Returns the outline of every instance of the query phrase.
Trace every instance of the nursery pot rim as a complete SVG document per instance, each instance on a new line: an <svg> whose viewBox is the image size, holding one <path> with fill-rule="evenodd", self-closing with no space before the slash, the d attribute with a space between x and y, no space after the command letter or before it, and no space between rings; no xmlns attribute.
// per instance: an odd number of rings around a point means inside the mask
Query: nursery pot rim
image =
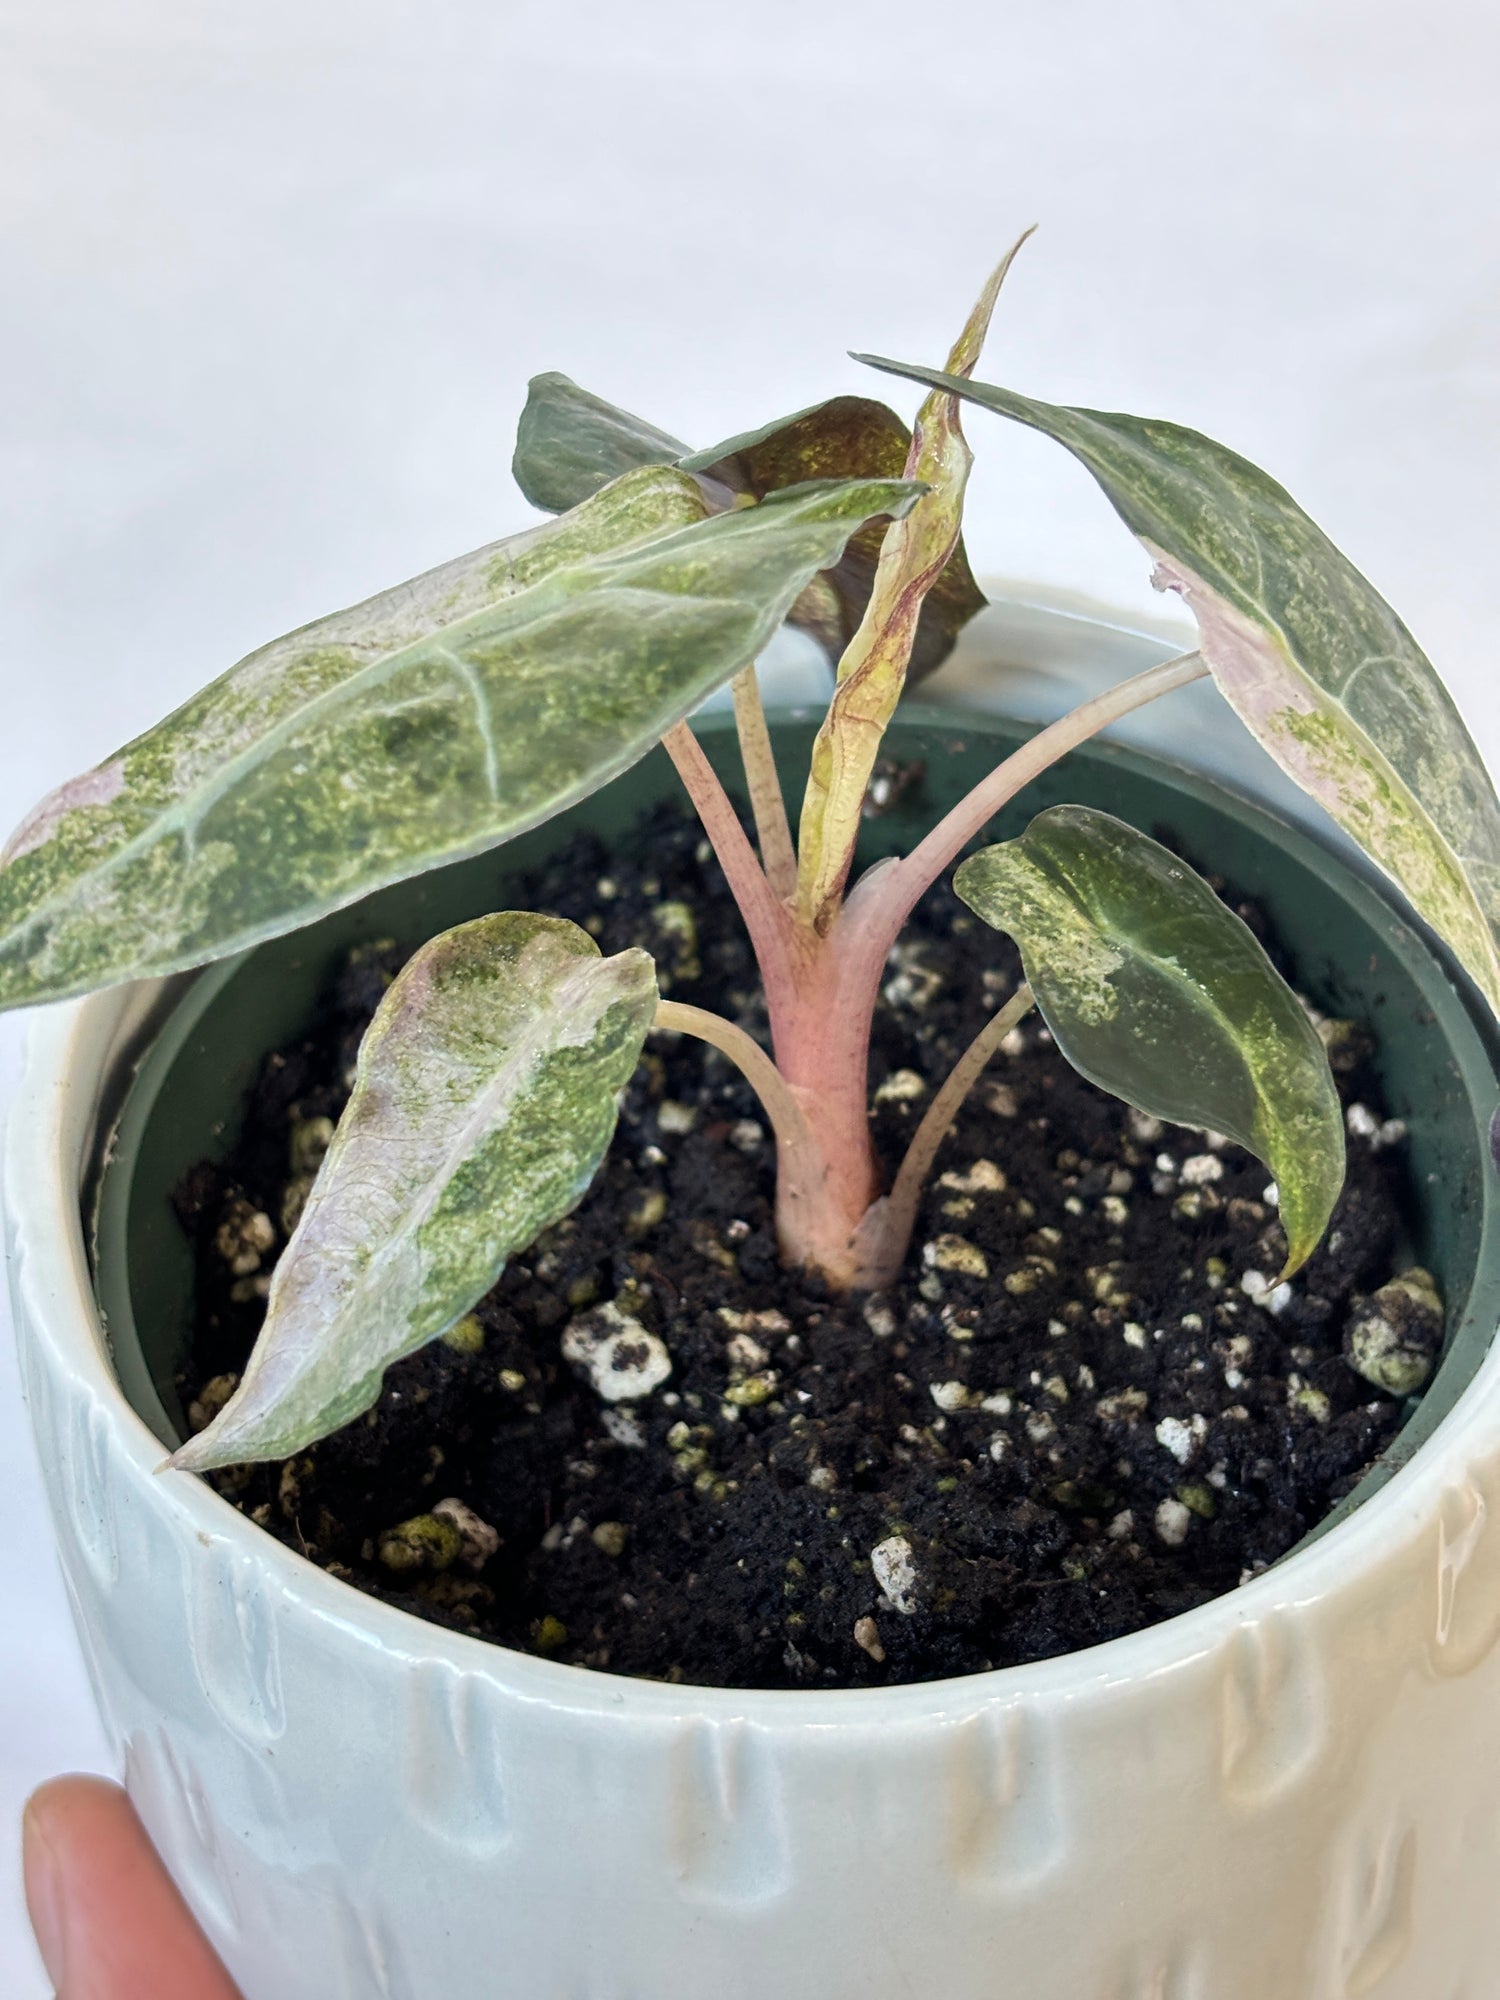
<svg viewBox="0 0 1500 2000"><path fill-rule="evenodd" d="M1454 1404L1404 1464L1352 1511L1240 1587L1137 1631L1051 1658L957 1677L872 1688L751 1689L647 1680L539 1658L427 1621L341 1581L264 1531L196 1476L170 1473L151 1481L153 1503L169 1511L178 1534L221 1545L251 1564L276 1565L289 1596L350 1639L411 1660L437 1660L504 1684L516 1698L582 1714L726 1720L752 1710L778 1724L913 1725L990 1700L1075 1699L1179 1671L1216 1649L1232 1629L1261 1623L1329 1591L1395 1546L1425 1532L1454 1458L1494 1450L1500 1437L1500 1345L1491 1334L1484 1358ZM84 1218L84 1189L91 1164L114 1142L108 1096L197 978L224 971L215 965L203 973L121 987L36 1012L29 1025L23 1070L6 1129L4 1155L6 1241L14 1291L27 1299L16 1326L38 1328L52 1367L67 1371L112 1428L134 1471L151 1475L163 1468L163 1446L123 1393L94 1289ZM1301 843L1312 838L1263 805L1169 757L1153 754L1147 760L1171 777L1253 810ZM998 719L912 702L903 714L957 735ZM23 1382L38 1367L22 1336ZM1357 887L1366 888L1346 863L1330 859ZM1385 908L1404 922L1405 914L1387 894ZM777 718L805 720L807 711L792 709Z"/></svg>

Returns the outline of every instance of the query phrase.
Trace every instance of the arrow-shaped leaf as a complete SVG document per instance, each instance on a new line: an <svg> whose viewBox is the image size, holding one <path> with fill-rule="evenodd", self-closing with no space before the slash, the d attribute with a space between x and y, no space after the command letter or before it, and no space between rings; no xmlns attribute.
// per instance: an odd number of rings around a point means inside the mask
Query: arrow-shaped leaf
<svg viewBox="0 0 1500 2000"><path fill-rule="evenodd" d="M297 927L378 887L507 840L601 787L762 650L809 579L836 560L850 534L872 517L903 514L920 489L896 480L809 484L711 518L691 476L666 467L627 473L570 514L297 632L252 655L111 761L56 792L17 832L0 867L0 1007L54 999L126 978L179 970Z"/></svg>
<svg viewBox="0 0 1500 2000"><path fill-rule="evenodd" d="M1015 937L1037 1003L1063 1055L1088 1079L1153 1116L1224 1133L1262 1159L1278 1183L1281 1217L1289 1244L1288 1275L1307 1259L1323 1232L1344 1180L1344 1141L1340 1106L1323 1045L1303 1009L1248 928L1186 864L1152 840L1108 815L1080 806L1058 806L1039 815L1021 837L974 854L954 875L955 890L985 921Z"/></svg>
<svg viewBox="0 0 1500 2000"><path fill-rule="evenodd" d="M533 378L520 422L512 472L531 503L550 510L583 501L615 473L642 464L670 462L702 477L711 504L726 505L737 495L758 499L805 480L902 477L911 443L911 430L889 406L868 398L842 395L694 453L655 427L582 389L563 374L552 372ZM812 633L836 660L858 628L870 596L885 531L883 523L857 532L836 564L812 583L790 613L791 621ZM907 679L911 684L935 670L948 655L961 629L985 603L960 542L923 603Z"/></svg>
<svg viewBox="0 0 1500 2000"><path fill-rule="evenodd" d="M877 367L946 389L1052 436L1081 460L1155 560L1157 584L1182 593L1199 620L1200 649L1223 693L1278 764L1325 808L1394 880L1500 1010L1500 806L1481 759L1442 683L1400 619L1282 487L1248 461L1196 432L1169 423L1044 403L928 369L861 356Z"/></svg>
<svg viewBox="0 0 1500 2000"><path fill-rule="evenodd" d="M561 918L504 912L450 930L418 951L384 997L360 1049L354 1090L293 1236L275 1269L265 1323L239 1388L210 1425L179 1450L172 1463L190 1469L286 1457L372 1406L390 1364L445 1332L493 1285L509 1256L571 1210L585 1193L615 1130L618 1095L634 1068L658 1001L652 959L635 948L605 960L585 932Z"/></svg>

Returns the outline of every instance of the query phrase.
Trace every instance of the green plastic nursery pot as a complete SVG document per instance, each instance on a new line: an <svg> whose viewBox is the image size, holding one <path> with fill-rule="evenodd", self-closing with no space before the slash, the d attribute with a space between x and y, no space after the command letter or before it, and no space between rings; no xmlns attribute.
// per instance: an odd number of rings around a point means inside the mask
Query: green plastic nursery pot
<svg viewBox="0 0 1500 2000"><path fill-rule="evenodd" d="M1066 799L1094 805L1178 845L1200 868L1222 874L1270 913L1299 990L1323 1011L1368 1022L1378 1039L1377 1065L1387 1111L1408 1123L1411 1190L1406 1215L1412 1258L1434 1271L1450 1312L1442 1366L1398 1437L1339 1512L1341 1516L1406 1460L1455 1401L1482 1358L1500 1316L1500 1183L1488 1161L1486 1127L1497 1102L1496 1037L1482 1004L1442 950L1330 851L1254 804L1138 753L1098 744L1076 752L1031 785L993 824L997 838L1018 833L1041 808ZM197 977L173 1001L131 1087L98 1191L97 1282L124 1390L164 1443L185 1435L174 1383L191 1336L193 1267L189 1246L172 1212L169 1194L192 1164L233 1147L246 1096L268 1052L294 1039L314 1018L321 992L350 945L386 934L415 943L473 915L511 905L515 879L580 828L627 836L646 808L681 791L668 759L659 750L594 798L500 850L385 891L295 935L268 944ZM862 862L909 849L921 833L1027 734L993 717L962 717L909 703L886 739L892 757L924 762L927 775L896 809L867 825ZM775 741L789 798L805 773L816 720L793 710L775 719ZM731 719L716 714L698 725L714 763L732 788L739 770Z"/></svg>
<svg viewBox="0 0 1500 2000"><path fill-rule="evenodd" d="M191 1259L167 1196L188 1166L227 1148L264 1055L299 1034L341 953L374 935L424 936L512 899L515 877L581 826L618 836L678 784L659 753L573 812L500 851L410 884L196 977L107 993L39 1016L6 1141L6 1221L21 1366L85 1656L137 1809L248 2000L702 2000L1303 2000L1487 2000L1500 1956L1500 1550L1500 1186L1486 1144L1500 1092L1495 1034L1463 979L1383 891L1305 831L1159 758L1096 745L1035 782L995 828L1007 836L1044 805L1076 798L1166 837L1266 908L1309 999L1374 1027L1384 1106L1408 1124L1407 1248L1436 1274L1449 1307L1446 1353L1426 1396L1335 1522L1238 1590L1107 1644L1001 1671L893 1688L750 1691L628 1680L525 1655L414 1618L313 1567L195 1478L157 1471L181 1420L172 1384L191 1326ZM925 782L867 829L866 858L903 847L1029 731L985 716L910 704L888 735L890 755L926 762ZM817 717L789 711L775 725L786 780L800 785ZM734 734L720 718L702 723L712 759L734 783ZM1087 633L1107 657L1139 644L1092 620Z"/></svg>

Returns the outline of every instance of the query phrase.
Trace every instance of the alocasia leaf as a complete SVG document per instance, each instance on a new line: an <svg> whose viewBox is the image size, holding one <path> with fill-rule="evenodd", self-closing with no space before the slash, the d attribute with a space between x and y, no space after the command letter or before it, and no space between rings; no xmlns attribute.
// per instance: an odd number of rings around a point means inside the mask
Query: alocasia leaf
<svg viewBox="0 0 1500 2000"><path fill-rule="evenodd" d="M1052 436L1080 459L1153 558L1157 585L1182 593L1199 622L1201 653L1227 699L1281 767L1332 815L1397 884L1500 1011L1500 806L1482 761L1442 683L1401 620L1282 487L1248 461L1196 432L1169 423L1044 403L928 369L861 356L876 366L956 393Z"/></svg>
<svg viewBox="0 0 1500 2000"><path fill-rule="evenodd" d="M694 453L641 419L598 398L556 371L534 377L520 422L512 472L533 505L552 510L584 500L617 471L647 463L673 462L702 478L710 505L732 506L736 495L758 499L808 479L902 477L911 444L911 430L890 407L867 397L840 396ZM860 530L828 572L813 580L788 615L837 658L858 627L870 595L885 532L883 523ZM960 542L927 596L917 628L907 679L914 683L943 663L961 629L986 601L975 580Z"/></svg>
<svg viewBox="0 0 1500 2000"><path fill-rule="evenodd" d="M685 469L697 471L736 492L762 497L802 477L927 476L909 471L912 435L907 425L888 406L864 397L840 396L724 442L682 461ZM862 529L851 539L838 563L814 583L794 608L791 620L810 632L837 662L866 616L885 538L884 523ZM949 655L960 631L987 601L975 581L961 540L954 541L944 565L920 605L907 679L914 684L938 668Z"/></svg>
<svg viewBox="0 0 1500 2000"><path fill-rule="evenodd" d="M920 408L905 471L928 489L909 515L886 530L867 604L858 628L839 659L835 695L814 744L800 821L798 899L803 919L821 929L838 903L853 855L868 787L884 734L907 681L920 619L955 555L972 455L963 434L957 397L933 390ZM948 368L967 377L977 362L1002 284L1024 236L991 275L949 356Z"/></svg>
<svg viewBox="0 0 1500 2000"><path fill-rule="evenodd" d="M189 1470L286 1456L345 1424L375 1402L388 1366L446 1331L492 1286L510 1256L571 1210L585 1193L615 1130L619 1094L634 1069L658 1002L653 960L636 948L605 960L588 934L561 918L513 912L483 917L439 936L416 954L385 995L360 1049L354 1089L294 1233L275 1268L264 1325L238 1389L210 1425L181 1448L171 1462Z"/></svg>
<svg viewBox="0 0 1500 2000"><path fill-rule="evenodd" d="M762 649L810 578L836 560L850 534L873 516L900 516L918 495L914 485L888 479L802 485L742 510L711 516L692 477L668 467L631 471L570 513L288 636L246 659L114 759L56 792L15 834L0 868L0 1007L54 999L120 980L188 967L299 926L380 886L499 843L548 818L622 771Z"/></svg>
<svg viewBox="0 0 1500 2000"><path fill-rule="evenodd" d="M561 373L552 371L533 378L519 423L511 470L519 487L530 503L546 512L560 513L585 501L622 473L645 466L677 463L689 448L650 424L594 396Z"/></svg>
<svg viewBox="0 0 1500 2000"><path fill-rule="evenodd" d="M1326 1052L1306 1013L1247 927L1186 864L1155 842L1107 814L1077 806L1058 806L1040 814L1019 838L982 850L959 866L954 889L982 919L1014 937L1038 1005L1061 1051L1085 1077L1153 1116L1225 1134L1261 1158L1275 1179L1289 1251L1285 1276L1301 1265L1316 1246L1340 1192L1344 1173L1343 1122Z"/></svg>

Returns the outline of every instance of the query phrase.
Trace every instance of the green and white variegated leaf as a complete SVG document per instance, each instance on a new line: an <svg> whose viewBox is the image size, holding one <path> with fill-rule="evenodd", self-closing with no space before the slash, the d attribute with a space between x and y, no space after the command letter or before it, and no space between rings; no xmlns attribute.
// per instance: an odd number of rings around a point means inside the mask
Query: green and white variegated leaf
<svg viewBox="0 0 1500 2000"><path fill-rule="evenodd" d="M860 356L881 368L945 388L1052 436L1081 460L1154 559L1157 586L1180 592L1198 617L1201 652L1223 693L1277 763L1333 816L1398 885L1500 1011L1500 806L1482 760L1442 682L1400 619L1282 487L1246 460L1196 432L1164 422L1048 404L925 369Z"/></svg>
<svg viewBox="0 0 1500 2000"><path fill-rule="evenodd" d="M981 851L963 863L953 879L956 891L985 921L1014 937L1039 1008L1064 1056L1088 1079L1153 1116L1227 1135L1262 1160L1275 1178L1289 1247L1286 1275L1301 1265L1317 1245L1342 1187L1345 1155L1341 1109L1323 1045L1304 1010L1247 927L1186 864L1157 843L1107 814L1077 806L1059 806L1040 814L1019 838Z"/></svg>
<svg viewBox="0 0 1500 2000"><path fill-rule="evenodd" d="M0 1007L50 1000L128 978L179 970L298 927L381 886L508 840L604 785L759 653L805 586L870 517L903 514L920 489L889 479L806 485L735 512L711 516L693 478L669 467L628 472L568 515L312 625L255 653L104 765L57 791L16 833L0 865Z"/></svg>
<svg viewBox="0 0 1500 2000"><path fill-rule="evenodd" d="M889 406L865 397L839 396L694 453L650 424L584 391L564 375L553 372L533 378L520 423L512 472L531 503L550 510L586 499L614 470L666 460L699 477L712 507L733 506L808 480L903 476L911 444L911 430ZM812 582L788 615L837 659L860 625L870 595L884 537L884 523L859 530L836 563ZM985 603L960 542L922 604L907 677L914 685L944 661L962 628Z"/></svg>
<svg viewBox="0 0 1500 2000"><path fill-rule="evenodd" d="M388 1366L445 1332L492 1287L509 1257L573 1208L585 1193L615 1130L619 1094L635 1067L658 1001L653 961L635 948L605 960L588 934L562 918L514 912L488 916L446 932L417 953L387 992L361 1045L354 1088L295 1232L275 1268L264 1325L238 1389L210 1425L174 1454L173 1465L193 1470L288 1456L346 1423L375 1403Z"/></svg>

